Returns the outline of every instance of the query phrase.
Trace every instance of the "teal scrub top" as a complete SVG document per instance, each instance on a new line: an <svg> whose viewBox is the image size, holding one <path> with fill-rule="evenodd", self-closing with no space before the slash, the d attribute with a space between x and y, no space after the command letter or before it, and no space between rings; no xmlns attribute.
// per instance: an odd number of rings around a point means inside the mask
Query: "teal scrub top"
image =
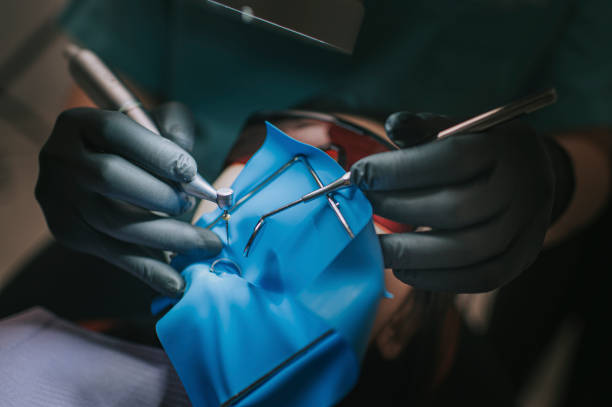
<svg viewBox="0 0 612 407"><path fill-rule="evenodd" d="M608 19L612 10L610 0L438 0L364 1L365 16L353 55L347 55L323 48L219 14L200 0L78 0L69 4L61 18L62 25L76 41L98 53L109 64L139 86L165 100L180 100L192 108L201 129L194 153L201 173L209 179L214 179L246 118L255 111L305 106L318 109L352 112L379 118L394 111L434 112L461 118L471 116L549 86L555 86L560 94L558 103L528 118L539 131L548 132L609 126L612 120L612 55L609 48L612 32Z"/></svg>

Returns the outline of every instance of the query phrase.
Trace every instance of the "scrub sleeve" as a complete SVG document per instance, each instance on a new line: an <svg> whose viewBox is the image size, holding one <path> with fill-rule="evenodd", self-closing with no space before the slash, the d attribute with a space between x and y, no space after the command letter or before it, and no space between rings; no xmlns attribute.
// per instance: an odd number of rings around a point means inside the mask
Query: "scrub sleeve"
<svg viewBox="0 0 612 407"><path fill-rule="evenodd" d="M457 2L453 0L365 1L365 17L354 54L349 56L304 43L216 13L199 1L131 0L83 0L70 2L60 22L69 35L83 45L92 49L134 83L164 99L183 101L193 110L201 130L194 154L202 174L209 179L215 179L244 121L253 111L303 106L315 109L359 113L381 118L393 111L434 112L460 118L471 116L549 86L557 86L560 102L527 119L541 132L610 123L610 56L605 43L612 30L605 20L612 10L612 4L604 0L537 2L518 0L497 0L485 2Z"/></svg>

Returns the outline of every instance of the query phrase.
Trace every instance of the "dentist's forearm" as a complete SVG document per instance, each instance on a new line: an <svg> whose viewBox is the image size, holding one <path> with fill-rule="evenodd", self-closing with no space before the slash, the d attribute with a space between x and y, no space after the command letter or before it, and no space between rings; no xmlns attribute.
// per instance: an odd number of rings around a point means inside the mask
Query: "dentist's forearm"
<svg viewBox="0 0 612 407"><path fill-rule="evenodd" d="M612 130L595 130L557 135L556 139L569 155L573 168L575 184L573 195L567 207L561 216L552 224L547 233L545 241L545 247L553 246L592 223L608 204L610 197L610 190L612 179L612 164L610 159L612 150Z"/></svg>

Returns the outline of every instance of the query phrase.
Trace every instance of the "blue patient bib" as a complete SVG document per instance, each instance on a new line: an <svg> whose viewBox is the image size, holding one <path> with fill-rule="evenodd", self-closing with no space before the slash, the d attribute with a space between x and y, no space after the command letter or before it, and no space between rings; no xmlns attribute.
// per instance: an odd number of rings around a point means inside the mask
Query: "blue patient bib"
<svg viewBox="0 0 612 407"><path fill-rule="evenodd" d="M378 304L384 292L382 253L371 221L372 209L364 195L353 186L332 194L355 236L352 240L336 216L325 196L300 204L267 219L254 241L246 258L243 250L257 222L262 215L296 199L318 187L306 164L311 166L325 185L339 177L345 172L333 159L320 150L292 139L268 122L266 139L263 145L245 166L233 185L236 203L247 196L243 203L232 211L229 223L229 243L215 259L204 259L195 252L179 256L172 262L182 273L187 283L185 294L157 323L157 333L194 406L328 406L340 401L352 388L356 382ZM196 224L204 228L218 220L211 229L227 242L225 220L219 220L221 210L203 215ZM254 190L260 183L296 156L301 156L262 188Z"/></svg>

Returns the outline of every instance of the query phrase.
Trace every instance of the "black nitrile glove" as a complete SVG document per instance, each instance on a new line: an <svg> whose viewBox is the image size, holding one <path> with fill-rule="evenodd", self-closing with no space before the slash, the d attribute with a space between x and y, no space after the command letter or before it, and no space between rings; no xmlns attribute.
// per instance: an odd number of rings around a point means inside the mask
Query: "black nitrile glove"
<svg viewBox="0 0 612 407"><path fill-rule="evenodd" d="M166 261L163 251L182 252L198 248L205 255L214 255L221 250L221 242L213 232L172 218L154 215L151 210L175 216L193 208L195 200L181 192L176 183L191 180L197 171L196 161L189 154L193 145L195 128L192 116L182 104L170 103L153 112L157 123L165 138L152 133L121 113L89 108L79 108L66 111L59 116L52 133L39 156L40 170L35 194L42 208L50 229L59 242L71 248L98 256L128 271L165 295L179 296L184 288L184 280Z"/></svg>
<svg viewBox="0 0 612 407"><path fill-rule="evenodd" d="M438 132L455 124L447 118L426 114L395 113L388 118L385 127L388 134L402 149L368 156L351 167L352 181L366 193L377 214L410 225L432 227L430 231L381 235L380 239L386 266L392 268L400 280L421 289L460 292L482 292L496 288L513 279L534 261L541 248L550 219L554 196L554 172L545 144L531 128L517 120L498 126L482 133L459 135L433 141Z"/></svg>

